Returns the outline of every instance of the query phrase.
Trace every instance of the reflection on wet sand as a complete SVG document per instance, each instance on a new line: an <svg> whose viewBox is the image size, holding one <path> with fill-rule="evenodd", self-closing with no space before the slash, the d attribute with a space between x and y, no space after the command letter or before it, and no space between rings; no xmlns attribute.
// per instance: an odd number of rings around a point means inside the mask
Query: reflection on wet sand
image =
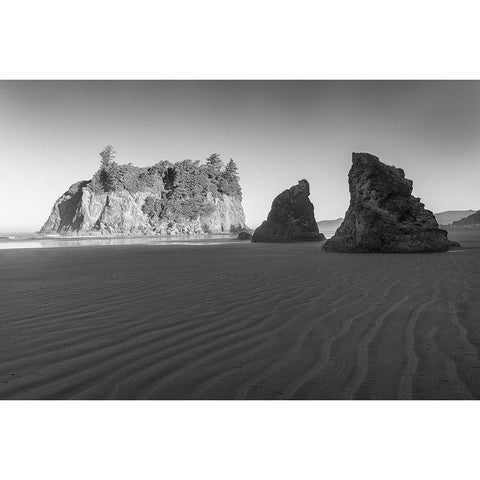
<svg viewBox="0 0 480 480"><path fill-rule="evenodd" d="M101 246L146 244L151 245L190 245L195 246L216 245L228 242L243 243L241 242L235 242L235 236L216 235L205 237L158 237L153 236L137 237L112 237L108 238L100 237L77 237L73 238L69 237L37 237L33 236L25 237L16 237L6 238L0 242L0 249L44 248L69 247Z"/></svg>

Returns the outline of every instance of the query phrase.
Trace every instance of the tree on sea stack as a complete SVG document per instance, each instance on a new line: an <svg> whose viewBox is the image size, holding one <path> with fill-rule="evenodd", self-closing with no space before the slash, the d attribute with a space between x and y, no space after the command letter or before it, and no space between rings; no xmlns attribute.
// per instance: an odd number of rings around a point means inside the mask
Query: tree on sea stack
<svg viewBox="0 0 480 480"><path fill-rule="evenodd" d="M241 198L242 192L240 185L240 178L238 174L238 168L236 164L233 159L230 159L225 168L218 178L218 189L226 194L235 196Z"/></svg>
<svg viewBox="0 0 480 480"><path fill-rule="evenodd" d="M107 145L101 153L100 151L101 161L101 167L104 168L108 167L114 160L117 152L115 151L113 146L111 145Z"/></svg>
<svg viewBox="0 0 480 480"><path fill-rule="evenodd" d="M232 182L238 180L238 169L236 164L233 159L230 159L226 166L224 174L225 179Z"/></svg>
<svg viewBox="0 0 480 480"><path fill-rule="evenodd" d="M105 192L109 192L115 190L119 185L119 178L120 174L118 166L114 160L116 156L116 152L112 145L107 145L101 153L100 151L101 160L101 164L99 172L99 180L102 187Z"/></svg>
<svg viewBox="0 0 480 480"><path fill-rule="evenodd" d="M207 169L209 173L212 177L218 177L220 174L221 170L223 166L223 163L219 154L217 153L213 153L207 158L206 163Z"/></svg>

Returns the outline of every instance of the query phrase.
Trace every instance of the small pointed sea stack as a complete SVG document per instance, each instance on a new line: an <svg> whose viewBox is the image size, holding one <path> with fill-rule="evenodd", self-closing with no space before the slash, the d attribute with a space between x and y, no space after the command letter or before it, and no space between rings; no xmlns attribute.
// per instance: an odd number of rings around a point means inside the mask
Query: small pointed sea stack
<svg viewBox="0 0 480 480"><path fill-rule="evenodd" d="M324 240L325 236L319 232L318 228L314 215L314 208L308 197L310 193L308 180L303 179L298 182L298 185L292 187L284 191L275 198L272 204L271 210L267 218L255 231L252 238L252 242L285 242L318 241Z"/></svg>
<svg viewBox="0 0 480 480"><path fill-rule="evenodd" d="M343 222L332 238L328 240L322 248L327 251L340 252L397 252L401 253L418 252L436 252L445 251L455 242L449 242L446 231L438 228L438 224L432 212L425 209L419 198L412 196L413 181L406 179L403 169L383 164L377 157L368 153L352 153L352 166L349 173L350 204Z"/></svg>

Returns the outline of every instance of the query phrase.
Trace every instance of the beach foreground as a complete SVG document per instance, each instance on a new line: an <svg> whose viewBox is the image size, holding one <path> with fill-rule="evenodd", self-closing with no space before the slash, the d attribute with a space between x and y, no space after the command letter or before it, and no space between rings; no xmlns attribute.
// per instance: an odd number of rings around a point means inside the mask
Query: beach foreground
<svg viewBox="0 0 480 480"><path fill-rule="evenodd" d="M0 250L0 399L465 399L480 398L480 234L451 232L450 239L462 242L462 248L435 254L342 254L321 252L321 242L290 244L260 244L229 242L210 245L132 245L71 248Z"/></svg>

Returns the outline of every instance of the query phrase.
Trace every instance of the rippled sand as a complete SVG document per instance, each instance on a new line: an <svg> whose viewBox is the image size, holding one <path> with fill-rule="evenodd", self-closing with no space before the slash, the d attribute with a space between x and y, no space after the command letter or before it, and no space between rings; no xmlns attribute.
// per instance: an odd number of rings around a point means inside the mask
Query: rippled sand
<svg viewBox="0 0 480 480"><path fill-rule="evenodd" d="M339 399L480 399L480 235L471 233L460 238L463 248L437 254L341 254L321 252L319 243L291 244L258 244L229 242L207 245L146 245L98 246L0 251L0 399Z"/></svg>

